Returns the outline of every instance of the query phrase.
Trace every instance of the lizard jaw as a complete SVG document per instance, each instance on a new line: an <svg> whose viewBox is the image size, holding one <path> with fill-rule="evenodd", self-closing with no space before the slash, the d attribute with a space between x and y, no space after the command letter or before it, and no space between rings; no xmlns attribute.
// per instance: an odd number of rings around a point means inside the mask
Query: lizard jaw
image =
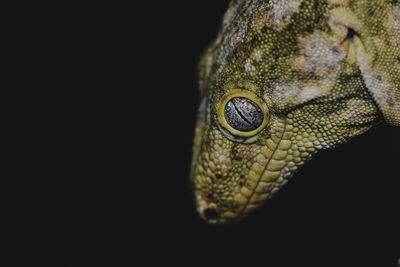
<svg viewBox="0 0 400 267"><path fill-rule="evenodd" d="M287 160L289 150L291 146L291 129L286 120L279 120L277 119L273 121L274 130L269 138L261 144L254 147L257 152L255 156L249 159L249 168L244 175L243 183L235 182L234 177L225 177L221 180L215 177L215 172L211 171L204 171L205 167L200 167L201 172L194 172L194 179L196 202L198 212L205 221L212 224L221 224L239 220L245 217L262 205L265 201L271 197L286 183L286 179L290 171ZM218 164L210 164L204 158L202 162L198 162L197 166L213 166ZM227 169L236 169L233 165ZM220 191L221 185L225 190ZM231 186L223 186L226 184Z"/></svg>

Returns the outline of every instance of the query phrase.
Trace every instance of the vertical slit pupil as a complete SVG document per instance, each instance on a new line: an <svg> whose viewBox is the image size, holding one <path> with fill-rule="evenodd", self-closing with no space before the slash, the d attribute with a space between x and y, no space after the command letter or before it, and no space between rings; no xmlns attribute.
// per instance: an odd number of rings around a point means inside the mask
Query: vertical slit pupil
<svg viewBox="0 0 400 267"><path fill-rule="evenodd" d="M236 98L232 98L227 104L224 111L226 120L230 126L237 130L245 132L253 131L254 130L261 126L264 119L263 113L256 103L246 98L242 98L238 97Z"/></svg>

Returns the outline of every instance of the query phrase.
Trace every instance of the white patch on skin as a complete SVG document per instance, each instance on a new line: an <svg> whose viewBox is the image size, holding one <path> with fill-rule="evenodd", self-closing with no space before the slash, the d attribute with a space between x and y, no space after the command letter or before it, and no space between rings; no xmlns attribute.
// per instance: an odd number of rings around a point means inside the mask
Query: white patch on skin
<svg viewBox="0 0 400 267"><path fill-rule="evenodd" d="M270 93L272 93L272 97L276 102L281 104L287 107L292 107L304 103L321 96L328 92L320 88L325 86L307 84L301 87L299 82L293 81L284 81L271 87L273 89L266 93L265 97L267 98L270 97Z"/></svg>
<svg viewBox="0 0 400 267"><path fill-rule="evenodd" d="M295 68L300 70L304 76L308 76L314 74L316 75L334 78L336 72L345 59L346 55L337 41L326 34L321 32L316 32L299 39L299 44L301 44L301 55L294 60Z"/></svg>
<svg viewBox="0 0 400 267"><path fill-rule="evenodd" d="M261 62L262 60L262 56L263 54L261 50L257 49L252 53L252 59L256 62Z"/></svg>
<svg viewBox="0 0 400 267"><path fill-rule="evenodd" d="M280 85L274 84L271 88L272 97L275 101L276 102L281 102L286 103L288 99L292 99L297 97L296 96L300 93L300 90L295 81L283 81ZM269 98L269 92L265 94L265 98Z"/></svg>
<svg viewBox="0 0 400 267"><path fill-rule="evenodd" d="M346 52L341 46L339 41L333 37L324 32L317 31L309 35L305 36L299 38L299 42L300 54L294 58L288 65L299 72L299 78L294 80L285 80L266 85L265 90L265 97L268 98L268 95L274 99L274 104L279 109L291 108L296 106L326 95L333 89L337 79L337 73L346 59Z"/></svg>
<svg viewBox="0 0 400 267"><path fill-rule="evenodd" d="M256 71L255 67L253 65L251 57L250 59L249 57L246 61L244 68L245 66L245 72L249 73L252 72Z"/></svg>
<svg viewBox="0 0 400 267"><path fill-rule="evenodd" d="M310 88L305 88L300 91L296 98L297 102L301 103L305 103L306 102L316 98L321 95L321 91L319 88L313 87L308 87Z"/></svg>
<svg viewBox="0 0 400 267"><path fill-rule="evenodd" d="M280 28L285 26L290 20L295 13L298 12L300 6L303 1L304 0L271 0L268 4L265 15L268 22L270 24L275 28Z"/></svg>
<svg viewBox="0 0 400 267"><path fill-rule="evenodd" d="M279 107L284 108L293 107L304 103L327 94L332 90L336 82L337 72L342 65L346 58L346 53L341 47L339 42L335 39L323 32L316 32L299 39L300 49L300 55L294 58L290 65L294 69L299 71L300 76L298 80L286 80L275 83L268 89L266 93L272 95L275 103L279 103Z"/></svg>

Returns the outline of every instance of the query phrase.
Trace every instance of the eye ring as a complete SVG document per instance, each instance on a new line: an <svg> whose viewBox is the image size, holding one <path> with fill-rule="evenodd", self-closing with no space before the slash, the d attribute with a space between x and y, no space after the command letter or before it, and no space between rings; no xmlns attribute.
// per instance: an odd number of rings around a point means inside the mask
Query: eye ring
<svg viewBox="0 0 400 267"><path fill-rule="evenodd" d="M265 102L254 93L248 90L234 89L224 95L217 106L217 118L220 125L223 128L233 135L239 137L249 138L257 134L265 128L269 120L269 112L268 107Z"/></svg>

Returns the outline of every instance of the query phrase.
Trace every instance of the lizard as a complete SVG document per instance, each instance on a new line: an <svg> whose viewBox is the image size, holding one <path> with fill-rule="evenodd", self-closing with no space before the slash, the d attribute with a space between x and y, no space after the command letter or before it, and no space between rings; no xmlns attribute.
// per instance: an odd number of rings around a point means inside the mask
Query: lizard
<svg viewBox="0 0 400 267"><path fill-rule="evenodd" d="M216 224L238 221L246 217L268 200L308 161L320 150L332 148L362 134L382 121L394 126L400 126L400 1L396 0L231 0L216 39L206 50L200 60L198 70L201 101L199 107L193 147L191 169L191 180L197 211L206 222Z"/></svg>

